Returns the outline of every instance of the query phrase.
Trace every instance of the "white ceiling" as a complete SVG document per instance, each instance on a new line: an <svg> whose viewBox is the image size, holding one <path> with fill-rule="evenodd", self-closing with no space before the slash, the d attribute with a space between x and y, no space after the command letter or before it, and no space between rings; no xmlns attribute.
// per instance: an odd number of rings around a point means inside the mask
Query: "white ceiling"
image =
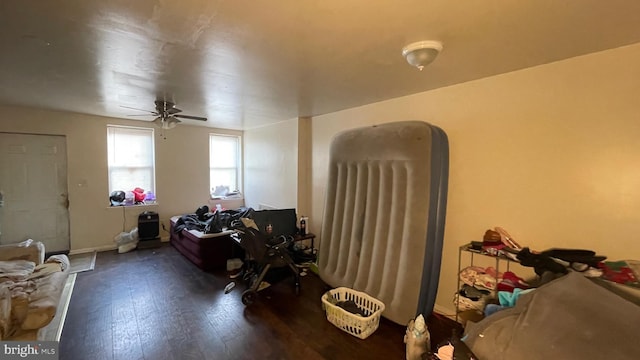
<svg viewBox="0 0 640 360"><path fill-rule="evenodd" d="M299 117L314 116L616 47L640 42L640 0L496 0L470 1L432 0L370 1L336 0L179 0L1 0L0 5L0 103L115 117L153 120L153 116L126 117L130 114L145 114L122 106L153 110L155 99L173 100L184 114L209 117L207 122L185 121L193 124L234 129L245 129ZM409 66L401 55L402 46L421 40L441 40L445 47L437 59L421 73Z"/></svg>

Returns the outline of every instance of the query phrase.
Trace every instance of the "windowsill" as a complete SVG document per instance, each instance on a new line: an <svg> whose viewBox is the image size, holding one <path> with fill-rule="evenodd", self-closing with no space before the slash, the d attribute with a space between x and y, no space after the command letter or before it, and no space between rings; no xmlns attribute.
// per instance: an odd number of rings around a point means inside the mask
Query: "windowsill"
<svg viewBox="0 0 640 360"><path fill-rule="evenodd" d="M235 209L240 207L244 207L244 197L234 197L232 198L209 198L209 206L211 209L215 209L217 204L221 204L222 208L229 209Z"/></svg>
<svg viewBox="0 0 640 360"><path fill-rule="evenodd" d="M244 197L240 196L241 197L210 197L210 200L213 201L229 201L240 200L244 200Z"/></svg>
<svg viewBox="0 0 640 360"><path fill-rule="evenodd" d="M125 208L123 209L136 208L141 208L150 207L159 206L159 203L155 202L157 203L143 204L126 205L112 206L108 206L109 209L120 209Z"/></svg>

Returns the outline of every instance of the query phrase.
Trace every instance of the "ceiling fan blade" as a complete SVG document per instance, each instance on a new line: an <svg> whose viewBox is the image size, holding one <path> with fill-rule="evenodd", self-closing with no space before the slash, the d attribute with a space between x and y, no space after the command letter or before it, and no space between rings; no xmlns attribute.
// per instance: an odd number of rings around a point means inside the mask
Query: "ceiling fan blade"
<svg viewBox="0 0 640 360"><path fill-rule="evenodd" d="M168 108L166 112L167 112L167 114L171 115L176 114L182 112L182 110L174 107L170 108Z"/></svg>
<svg viewBox="0 0 640 360"><path fill-rule="evenodd" d="M153 113L151 114L130 114L124 115L129 117L146 116L157 116L157 114Z"/></svg>
<svg viewBox="0 0 640 360"><path fill-rule="evenodd" d="M121 105L120 107L134 110L147 112L153 114L157 114L157 112L149 110L141 109L127 106L123 106Z"/></svg>
<svg viewBox="0 0 640 360"><path fill-rule="evenodd" d="M188 115L172 115L177 118L181 118L195 120L207 121L207 118L203 117L192 116Z"/></svg>

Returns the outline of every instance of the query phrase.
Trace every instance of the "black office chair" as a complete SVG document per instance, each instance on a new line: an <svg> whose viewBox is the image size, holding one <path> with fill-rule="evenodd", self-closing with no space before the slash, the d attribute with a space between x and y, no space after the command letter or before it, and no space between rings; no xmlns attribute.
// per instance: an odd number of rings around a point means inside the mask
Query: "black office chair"
<svg viewBox="0 0 640 360"><path fill-rule="evenodd" d="M299 271L294 262L287 249L290 245L290 237L283 235L269 238L263 233L251 227L243 227L239 226L235 228L236 232L232 235L238 241L245 251L247 258L244 265L244 274L243 278L249 282L249 288L242 293L242 301L244 305L249 305L253 303L257 297L258 289L267 274L271 269L288 267L294 273L295 292L298 296L300 289L300 278Z"/></svg>

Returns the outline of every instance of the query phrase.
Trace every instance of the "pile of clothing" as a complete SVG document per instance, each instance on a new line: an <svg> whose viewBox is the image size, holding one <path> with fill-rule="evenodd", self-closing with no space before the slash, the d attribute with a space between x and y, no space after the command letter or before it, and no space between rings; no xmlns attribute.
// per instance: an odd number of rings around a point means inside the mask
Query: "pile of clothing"
<svg viewBox="0 0 640 360"><path fill-rule="evenodd" d="M515 241L511 235L504 229L500 227L496 227L485 231L482 242L471 243L486 254L497 256L502 255L527 267L533 267L536 274L541 277L546 273L566 275L569 270L583 272L590 277L597 277L603 274L599 269L599 264L606 259L607 256L597 255L595 251L584 249L574 249L554 248L542 251L532 251L527 247L523 247Z"/></svg>
<svg viewBox="0 0 640 360"><path fill-rule="evenodd" d="M215 209L212 213L206 204L196 209L194 213L181 216L177 221L174 228L174 233L180 233L183 229L192 230L197 230L206 234L215 233L219 233L234 226L234 222L238 221L242 218L252 218L253 208L240 208L235 210L229 209Z"/></svg>
<svg viewBox="0 0 640 360"><path fill-rule="evenodd" d="M492 294L497 291L497 294L504 293L506 298L513 293L532 288L533 287L512 271L503 272L497 272L495 268L491 267L468 266L460 271L459 276L464 285L461 288L454 296L454 303L460 311L467 311L472 310L480 313L484 313L487 306L491 305L493 299Z"/></svg>
<svg viewBox="0 0 640 360"><path fill-rule="evenodd" d="M507 307L512 307L519 296L531 290L566 274L570 271L582 272L586 277L599 277L606 273L610 274L609 278L622 283L635 283L639 285L638 279L628 276L633 273L619 264L604 262L607 256L597 255L595 251L583 249L561 249L555 248L542 251L533 251L518 244L506 230L500 227L496 227L485 231L482 242L472 242L471 250L492 256L502 256L523 266L533 268L537 277L527 281L510 271L499 273L492 267L483 268L476 266L470 266L461 270L459 276L463 286L454 296L454 303L460 312L471 311L483 315L475 319L479 319Z"/></svg>

